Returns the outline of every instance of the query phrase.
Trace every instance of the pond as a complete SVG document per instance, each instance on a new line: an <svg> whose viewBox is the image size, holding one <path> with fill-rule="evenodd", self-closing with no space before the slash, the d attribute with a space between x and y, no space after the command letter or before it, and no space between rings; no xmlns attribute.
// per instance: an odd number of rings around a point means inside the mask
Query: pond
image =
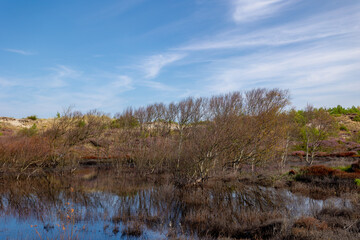
<svg viewBox="0 0 360 240"><path fill-rule="evenodd" d="M239 226L245 228L256 222L262 223L264 219L295 218L301 216L311 216L325 207L340 207L351 208L350 201L338 198L334 198L323 200L315 200L307 197L295 195L285 189L277 190L273 188L246 186L224 189L211 189L193 188L185 190L179 190L168 184L156 184L144 182L133 182L129 177L113 176L105 172L90 180L86 180L73 177L50 176L19 180L2 179L0 183L0 239L167 239L171 236L198 238L214 230L214 225L224 229L231 226L235 228Z"/></svg>

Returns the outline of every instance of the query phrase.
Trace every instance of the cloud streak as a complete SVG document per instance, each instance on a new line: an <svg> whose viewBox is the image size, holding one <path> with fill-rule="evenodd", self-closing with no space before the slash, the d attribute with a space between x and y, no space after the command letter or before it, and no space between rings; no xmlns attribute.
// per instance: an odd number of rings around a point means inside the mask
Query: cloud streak
<svg viewBox="0 0 360 240"><path fill-rule="evenodd" d="M233 0L233 5L235 9L232 16L233 20L237 23L244 23L258 20L270 17L288 5L293 3L293 0Z"/></svg>
<svg viewBox="0 0 360 240"><path fill-rule="evenodd" d="M265 46L280 46L305 42L314 41L335 37L354 39L359 36L360 7L358 6L349 8L345 8L326 13L313 17L273 27L262 29L251 32L243 32L241 28L235 28L231 30L220 33L208 40L198 40L178 48L175 50L186 51L201 51L205 50L238 49L251 48Z"/></svg>
<svg viewBox="0 0 360 240"><path fill-rule="evenodd" d="M359 91L359 83L356 84L357 78L360 74L360 46L356 48L337 47L328 45L320 47L312 47L314 46L301 47L291 50L261 52L246 56L230 58L223 61L214 63L212 67L214 74L213 76L209 76L206 82L208 92L215 93L221 93L243 89L249 89L260 86L263 87L278 87L291 90L296 100L295 102L297 106L304 104L304 100L321 106L329 104L328 101L341 93L345 92L354 94ZM323 99L318 99L319 94L323 94ZM345 103L350 104L350 99Z"/></svg>
<svg viewBox="0 0 360 240"><path fill-rule="evenodd" d="M68 85L68 80L74 80L78 79L82 77L82 73L73 69L70 67L62 65L59 65L55 67L49 69L53 71L49 78L48 86L55 88L59 87L63 87L67 85Z"/></svg>
<svg viewBox="0 0 360 240"><path fill-rule="evenodd" d="M23 55L32 55L36 54L32 52L19 49L4 49L4 51L5 51L18 54Z"/></svg>
<svg viewBox="0 0 360 240"><path fill-rule="evenodd" d="M145 78L150 79L154 78L159 74L162 69L163 68L168 65L185 57L187 55L183 53L179 54L175 54L171 53L172 54L160 54L151 56L146 58L142 63L141 68L144 72L145 74Z"/></svg>

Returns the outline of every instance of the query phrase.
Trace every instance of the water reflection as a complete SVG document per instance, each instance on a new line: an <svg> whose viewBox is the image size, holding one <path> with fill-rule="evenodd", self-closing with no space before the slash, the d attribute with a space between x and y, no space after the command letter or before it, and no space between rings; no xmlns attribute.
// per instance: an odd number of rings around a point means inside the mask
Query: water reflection
<svg viewBox="0 0 360 240"><path fill-rule="evenodd" d="M348 201L339 199L315 200L301 196L297 196L285 190L277 190L270 188L247 186L238 186L230 189L222 188L203 189L199 188L189 189L180 191L168 184L156 186L145 181L135 181L127 176L120 177L111 175L107 172L92 180L85 180L72 177L57 177L51 176L21 180L2 179L0 183L0 239L101 239L135 238L139 237L143 239L167 239L169 235L176 236L201 236L215 230L213 226L219 226L217 231L221 232L231 227L235 229L244 228L256 223L261 223L268 219L285 217L297 217L303 215L310 215L325 206L340 206L351 207Z"/></svg>

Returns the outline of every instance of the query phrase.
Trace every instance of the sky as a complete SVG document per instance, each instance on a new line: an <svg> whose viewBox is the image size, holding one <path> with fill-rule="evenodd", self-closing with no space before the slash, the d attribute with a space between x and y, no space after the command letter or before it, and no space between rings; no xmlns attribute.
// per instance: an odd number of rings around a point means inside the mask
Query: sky
<svg viewBox="0 0 360 240"><path fill-rule="evenodd" d="M70 106L81 111L96 109L111 114L119 112L130 106L136 107L158 102L169 103L190 96L208 96L236 91L244 91L256 88L277 88L290 90L292 106L302 108L308 104L318 107L331 107L339 104L345 106L360 105L360 0L140 0L31 0L0 0L0 116L25 117L34 114L43 118L52 117Z"/></svg>

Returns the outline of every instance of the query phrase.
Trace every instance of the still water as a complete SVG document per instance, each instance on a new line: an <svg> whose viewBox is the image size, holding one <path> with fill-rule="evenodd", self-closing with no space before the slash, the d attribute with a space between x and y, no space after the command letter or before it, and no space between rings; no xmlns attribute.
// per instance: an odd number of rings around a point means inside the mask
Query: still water
<svg viewBox="0 0 360 240"><path fill-rule="evenodd" d="M200 211L207 215L221 216L225 219L236 224L242 224L244 213L273 213L282 216L290 217L308 216L314 214L325 206L340 207L352 207L348 201L336 198L321 200L315 200L307 197L295 195L286 190L276 190L272 188L245 186L223 190L213 190L195 189L184 191L180 191L168 184L150 184L145 181L135 182L129 177L113 176L109 174L102 174L91 180L86 180L73 177L59 177L51 176L19 180L1 179L0 184L0 239L167 239L171 236L179 236L197 238L198 233L193 224L200 221L198 216Z"/></svg>

